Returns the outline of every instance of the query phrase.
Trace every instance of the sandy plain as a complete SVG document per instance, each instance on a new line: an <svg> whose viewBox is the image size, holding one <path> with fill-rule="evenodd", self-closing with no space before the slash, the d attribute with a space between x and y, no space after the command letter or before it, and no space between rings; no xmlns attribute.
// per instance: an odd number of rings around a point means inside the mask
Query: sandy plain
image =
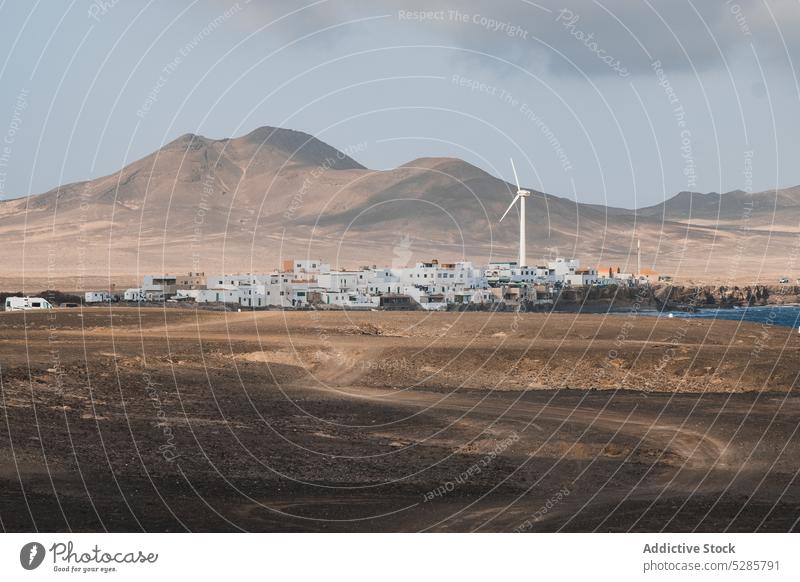
<svg viewBox="0 0 800 582"><path fill-rule="evenodd" d="M771 531L797 530L800 517L800 400L795 386L800 365L800 337L790 329L720 321L666 320L637 315L375 312L215 312L199 310L115 307L0 314L0 526L7 531Z"/></svg>

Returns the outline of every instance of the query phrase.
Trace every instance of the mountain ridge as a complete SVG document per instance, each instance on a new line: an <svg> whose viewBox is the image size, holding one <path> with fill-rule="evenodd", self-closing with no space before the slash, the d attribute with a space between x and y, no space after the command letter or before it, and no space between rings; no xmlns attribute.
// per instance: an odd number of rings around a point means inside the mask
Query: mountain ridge
<svg viewBox="0 0 800 582"><path fill-rule="evenodd" d="M213 139L192 133L183 134L157 150L104 177L64 185L36 195L0 202L0 242L12 257L3 264L0 278L22 273L33 276L45 272L65 277L80 272L119 277L162 271L271 270L286 256L311 254L342 263L380 263L391 260L399 241L410 240L409 261L434 257L482 260L512 259L516 256L518 215L514 210L501 225L496 222L515 194L517 187L457 157L420 157L388 170L370 170L353 158L309 134L294 130L264 126L236 138ZM658 204L634 210L586 203L537 191L528 200L528 245L533 263L554 256L578 256L586 265L617 264L629 269L636 264L636 241L640 239L647 266L672 275L724 280L765 272L755 261L772 256L779 258L800 224L800 187L751 194L737 190L726 194L682 192ZM731 248L738 248L739 260L731 261ZM769 269L784 269L779 263Z"/></svg>

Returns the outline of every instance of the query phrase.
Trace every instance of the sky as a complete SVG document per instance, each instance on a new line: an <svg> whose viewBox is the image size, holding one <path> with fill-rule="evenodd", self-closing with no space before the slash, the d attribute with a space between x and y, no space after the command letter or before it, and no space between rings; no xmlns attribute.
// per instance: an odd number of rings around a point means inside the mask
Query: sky
<svg viewBox="0 0 800 582"><path fill-rule="evenodd" d="M263 125L302 130L348 153L370 169L388 169L427 156L459 157L511 182L510 156L515 160L523 186L584 202L632 208L656 204L681 191L722 192L738 189L755 192L800 184L800 85L795 65L800 62L800 2L796 0L541 0L478 1L228 0L76 0L60 2L0 0L0 199L44 192L58 185L107 175L188 132L212 138L237 137Z"/></svg>

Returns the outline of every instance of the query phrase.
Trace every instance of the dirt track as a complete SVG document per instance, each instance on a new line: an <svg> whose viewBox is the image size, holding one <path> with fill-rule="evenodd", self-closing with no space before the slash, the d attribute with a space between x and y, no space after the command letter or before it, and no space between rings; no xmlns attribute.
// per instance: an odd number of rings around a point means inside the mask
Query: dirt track
<svg viewBox="0 0 800 582"><path fill-rule="evenodd" d="M223 313L99 308L43 314L0 313L0 450L0 520L5 530L304 531L723 530L796 530L800 513L800 488L795 477L800 467L800 399L792 388L800 363L800 338L790 330L722 322L663 320L642 317L511 314L325 313Z"/></svg>

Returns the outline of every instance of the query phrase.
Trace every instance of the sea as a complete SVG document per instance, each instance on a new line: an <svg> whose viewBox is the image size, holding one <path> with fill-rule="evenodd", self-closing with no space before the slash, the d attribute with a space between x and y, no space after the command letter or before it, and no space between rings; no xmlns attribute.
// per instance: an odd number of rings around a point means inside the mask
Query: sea
<svg viewBox="0 0 800 582"><path fill-rule="evenodd" d="M702 308L693 312L673 311L641 310L640 315L687 319L718 319L745 322L751 322L797 328L800 327L800 305L790 305L776 306L762 306L727 308Z"/></svg>

